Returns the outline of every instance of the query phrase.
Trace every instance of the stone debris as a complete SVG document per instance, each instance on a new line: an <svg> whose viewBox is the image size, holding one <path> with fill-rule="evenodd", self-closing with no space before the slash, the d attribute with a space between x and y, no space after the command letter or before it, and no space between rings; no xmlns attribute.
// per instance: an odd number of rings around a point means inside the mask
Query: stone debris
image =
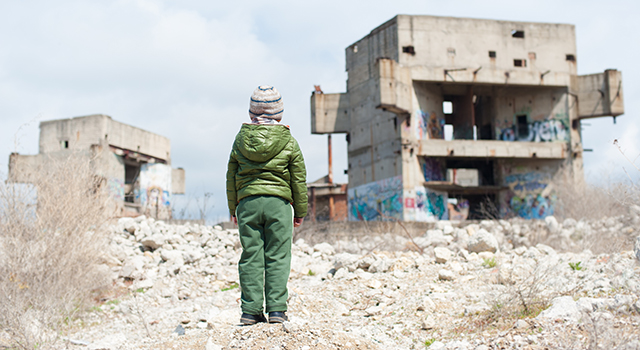
<svg viewBox="0 0 640 350"><path fill-rule="evenodd" d="M114 290L105 295L97 310L83 314L79 322L90 327L80 327L67 339L83 339L89 349L154 349L158 348L215 349L423 349L429 344L429 349L580 348L590 347L590 329L602 329L616 336L612 339L629 346L640 336L640 238L633 240L638 234L640 208L630 210L629 216L590 222L569 219L559 222L555 218L527 221L518 219L461 223L443 221L413 240L424 252L419 254L407 237L385 235L311 244L300 238L292 246L292 267L289 285L289 321L281 325L259 324L248 327L240 327L240 295L237 266L241 251L237 230L192 224L172 225L146 217L120 219L111 228L111 241L103 259L114 281ZM589 250L576 250L582 240L606 234L629 238L623 250L607 254L595 254ZM386 247L405 247L405 250L385 250Z"/></svg>

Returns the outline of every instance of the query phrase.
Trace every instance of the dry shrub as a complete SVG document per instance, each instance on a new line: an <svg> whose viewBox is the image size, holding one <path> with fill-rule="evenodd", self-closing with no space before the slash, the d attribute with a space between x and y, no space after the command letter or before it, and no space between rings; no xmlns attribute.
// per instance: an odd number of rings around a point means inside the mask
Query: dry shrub
<svg viewBox="0 0 640 350"><path fill-rule="evenodd" d="M589 220L598 220L607 217L615 217L628 212L628 206L634 204L640 204L640 191L636 185L630 181L619 181L615 182L607 177L603 176L601 182L597 185L589 184L582 180L576 181L568 167L563 167L554 178L551 185L554 192L557 197L557 202L554 215L560 218L572 218L578 220L584 219Z"/></svg>
<svg viewBox="0 0 640 350"><path fill-rule="evenodd" d="M45 348L53 345L63 329L91 296L91 292L107 284L105 265L99 266L101 253L106 245L104 231L109 205L108 195L101 177L96 176L88 156L73 155L60 159L47 159L44 166L30 174L31 185L8 183L0 184L0 328L13 340L12 348Z"/></svg>

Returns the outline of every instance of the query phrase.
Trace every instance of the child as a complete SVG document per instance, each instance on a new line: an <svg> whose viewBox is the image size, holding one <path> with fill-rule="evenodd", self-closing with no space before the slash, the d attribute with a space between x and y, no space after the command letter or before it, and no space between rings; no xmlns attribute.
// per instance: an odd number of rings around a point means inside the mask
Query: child
<svg viewBox="0 0 640 350"><path fill-rule="evenodd" d="M241 324L248 325L267 321L263 313L263 300L269 317L269 323L281 323L287 320L286 314L288 293L287 288L291 259L291 245L293 228L301 225L307 212L306 171L303 156L297 142L291 134L288 126L280 124L284 109L280 93L273 86L258 86L251 96L249 114L252 122L243 124L235 139L230 156L227 173L227 196L230 213L239 228L239 235L243 250L238 266L241 290L242 309Z"/></svg>

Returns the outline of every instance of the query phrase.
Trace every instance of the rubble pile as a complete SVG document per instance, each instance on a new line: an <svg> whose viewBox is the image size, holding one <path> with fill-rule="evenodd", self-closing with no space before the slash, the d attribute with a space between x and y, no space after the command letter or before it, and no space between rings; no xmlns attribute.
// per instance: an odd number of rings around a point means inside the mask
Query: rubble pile
<svg viewBox="0 0 640 350"><path fill-rule="evenodd" d="M292 270L289 285L289 321L282 325L260 324L248 327L238 326L240 314L237 264L241 251L237 230L191 224L171 225L145 217L123 218L111 227L111 243L105 258L117 288L103 299L99 307L81 318L75 333L68 338L68 346L85 346L90 349L136 349L140 348L223 349L410 349L588 348L596 343L603 348L640 349L640 267L639 208L633 207L627 215L591 222L565 220L560 224L553 216L541 221L508 220L471 223L440 222L420 237L385 236L311 245L300 239L293 244ZM596 254L587 249L572 253L582 242L596 236L623 238L621 242L631 242L616 252ZM384 251L385 240L404 246L404 250ZM551 242L555 248L537 242Z"/></svg>

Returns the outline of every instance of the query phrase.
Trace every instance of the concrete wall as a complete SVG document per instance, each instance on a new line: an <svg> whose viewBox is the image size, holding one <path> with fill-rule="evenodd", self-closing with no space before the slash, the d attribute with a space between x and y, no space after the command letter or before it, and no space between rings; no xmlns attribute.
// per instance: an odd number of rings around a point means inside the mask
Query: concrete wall
<svg viewBox="0 0 640 350"><path fill-rule="evenodd" d="M398 39L399 64L412 68L413 80L524 84L538 84L562 86L570 85L570 75L576 75L576 61L567 61L567 55L576 55L575 30L573 25L564 24L534 23L446 17L398 15L395 19L398 30ZM524 31L524 38L514 38L511 33L515 30ZM526 60L526 66L520 67L514 66L514 59ZM403 47L413 46L415 54L403 53ZM489 51L495 52L496 58L489 57ZM449 75L445 75L445 69L450 70ZM541 74L548 71L545 75L541 79Z"/></svg>
<svg viewBox="0 0 640 350"><path fill-rule="evenodd" d="M162 136L128 125L114 121L108 115L93 115L87 116L41 122L40 129L39 153L49 153L65 149L80 150L89 149L92 145L101 144L108 144L123 149L127 149L157 158L170 164L170 140Z"/></svg>

